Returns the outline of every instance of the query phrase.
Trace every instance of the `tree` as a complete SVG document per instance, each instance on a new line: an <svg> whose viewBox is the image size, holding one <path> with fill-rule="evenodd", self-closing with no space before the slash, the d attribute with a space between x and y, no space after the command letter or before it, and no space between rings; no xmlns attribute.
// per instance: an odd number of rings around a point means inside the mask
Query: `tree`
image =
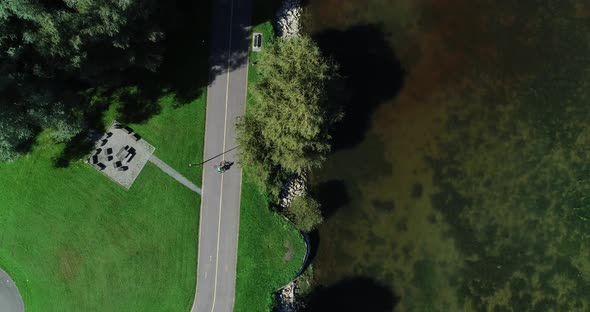
<svg viewBox="0 0 590 312"><path fill-rule="evenodd" d="M39 1L3 0L0 4L0 59L19 65L17 69L19 73L31 73L41 77L48 77L63 72L77 72L82 75L85 68L95 70L96 65L107 66L133 65L140 64L151 68L154 64L145 60L154 60L146 48L146 44L159 42L163 37L163 33L153 20L157 8L155 0L125 0L121 1L99 0L76 1L70 0L43 0ZM109 56L110 63L104 62L97 64L96 59Z"/></svg>
<svg viewBox="0 0 590 312"><path fill-rule="evenodd" d="M81 110L75 109L79 101L74 97L69 97L62 94L61 100L56 98L55 91L49 86L43 84L28 82L19 84L18 81L10 81L0 79L0 119L0 161L12 160L21 155L27 145L32 142L36 134L42 129L51 129L50 137L59 142L64 142L81 132L83 127Z"/></svg>
<svg viewBox="0 0 590 312"><path fill-rule="evenodd" d="M261 53L256 66L260 77L252 87L251 92L256 104L237 122L237 131L242 163L253 166L258 169L260 175L266 178L278 170L290 173L300 173L320 166L330 149L330 129L342 116L340 108L334 103L329 102L327 96L337 77L337 67L335 63L322 55L316 44L309 37L301 36L288 39L281 39L267 47Z"/></svg>
<svg viewBox="0 0 590 312"><path fill-rule="evenodd" d="M66 141L81 131L83 126L84 99L76 95L87 86L95 86L112 81L123 71L132 68L154 71L159 65L161 58L161 45L164 35L157 22L158 2L154 0L87 0L83 1L65 0L40 0L36 1L16 0L1 0L0 5L0 161L14 159L21 153L22 147L32 140L41 128L53 128L52 137L58 141Z"/></svg>
<svg viewBox="0 0 590 312"><path fill-rule="evenodd" d="M318 202L308 195L302 195L304 196L299 196L294 199L288 209L287 214L291 220L300 231L309 232L313 230L323 222L323 219L320 208L320 204Z"/></svg>

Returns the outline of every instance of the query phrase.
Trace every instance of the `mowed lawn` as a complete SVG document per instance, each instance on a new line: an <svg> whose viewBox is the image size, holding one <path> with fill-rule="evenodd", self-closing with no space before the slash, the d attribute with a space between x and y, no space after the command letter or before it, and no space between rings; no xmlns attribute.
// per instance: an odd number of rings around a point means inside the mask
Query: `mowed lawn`
<svg viewBox="0 0 590 312"><path fill-rule="evenodd" d="M200 197L148 163L128 192L82 161L73 161L68 168L56 168L52 159L61 153L64 145L54 145L43 132L39 137L31 153L13 163L0 163L0 266L12 275L24 298L26 311L189 311L194 294ZM188 168L188 162L201 162L202 154L205 112L205 96L174 109L175 97L170 95L160 99L161 111L142 125L130 125L156 148L155 154L198 185L202 183L200 169ZM105 113L105 124L117 114L112 109Z"/></svg>
<svg viewBox="0 0 590 312"><path fill-rule="evenodd" d="M236 294L234 312L271 311L273 300L272 296L275 291L289 282L295 277L302 264L306 249L303 238L293 225L276 212L270 209L268 199L264 191L253 180L252 173L245 167L242 184L240 222ZM254 26L254 31L263 33L265 44L269 44L273 37L272 25L268 21ZM250 85L257 80L256 66L250 66L248 80ZM247 110L252 109L256 104L251 96L247 97ZM257 54L250 53L250 63L257 61Z"/></svg>

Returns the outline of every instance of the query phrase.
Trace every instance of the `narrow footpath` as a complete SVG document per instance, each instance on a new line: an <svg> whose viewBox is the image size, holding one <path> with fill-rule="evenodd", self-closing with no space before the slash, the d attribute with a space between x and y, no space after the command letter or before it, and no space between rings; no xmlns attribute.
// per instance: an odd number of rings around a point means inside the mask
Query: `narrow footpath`
<svg viewBox="0 0 590 312"><path fill-rule="evenodd" d="M191 190L201 195L201 189L187 179L183 176L154 155L152 154L149 160L151 162L163 171L176 180Z"/></svg>

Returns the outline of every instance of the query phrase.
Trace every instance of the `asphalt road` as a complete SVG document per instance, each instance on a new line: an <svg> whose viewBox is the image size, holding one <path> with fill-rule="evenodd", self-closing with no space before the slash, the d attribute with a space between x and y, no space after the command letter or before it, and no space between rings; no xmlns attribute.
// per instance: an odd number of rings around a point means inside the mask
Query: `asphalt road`
<svg viewBox="0 0 590 312"><path fill-rule="evenodd" d="M15 284L6 272L0 269L0 311L13 312L24 312L24 304L19 292Z"/></svg>
<svg viewBox="0 0 590 312"><path fill-rule="evenodd" d="M221 155L204 164L200 218L196 294L191 311L203 312L222 311L232 311L234 303L236 274L240 200L242 171L238 164L234 125L237 117L245 113L245 104L247 81L247 59L249 43L249 29L251 9L250 0L215 0L211 44L211 77L212 81L207 90L207 100L204 159L209 159L217 155ZM214 166L224 160L234 162L233 166L223 174L218 173Z"/></svg>

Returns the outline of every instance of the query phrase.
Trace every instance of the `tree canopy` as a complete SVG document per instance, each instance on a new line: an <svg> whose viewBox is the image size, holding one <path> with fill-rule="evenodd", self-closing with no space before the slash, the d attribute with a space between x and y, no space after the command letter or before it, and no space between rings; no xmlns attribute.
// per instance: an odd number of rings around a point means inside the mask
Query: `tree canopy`
<svg viewBox="0 0 590 312"><path fill-rule="evenodd" d="M287 173L300 173L320 166L330 149L330 130L333 124L341 118L341 111L338 105L329 101L327 96L337 77L337 67L335 63L322 55L318 47L309 37L300 36L288 39L281 39L262 50L259 60L256 66L259 76L250 91L256 103L237 124L238 140L241 150L241 162L252 165L259 169L260 173L267 175L272 171L281 170Z"/></svg>
<svg viewBox="0 0 590 312"><path fill-rule="evenodd" d="M319 225L323 222L323 218L321 213L320 204L314 199L308 195L295 197L288 209L287 214L292 221L298 229L305 232L309 232L315 229Z"/></svg>
<svg viewBox="0 0 590 312"><path fill-rule="evenodd" d="M68 72L79 71L93 65L109 65L105 63L96 64L92 59L107 56L112 57L119 51L126 64L137 64L153 68L157 63L158 55L145 55L145 49L135 49L140 45L159 42L163 37L163 33L154 21L155 0L87 0L83 1L63 0L28 1L24 0L3 0L0 4L0 56L4 64L11 64L23 74L29 73L41 77L48 77L60 71ZM112 62L121 61L111 58Z"/></svg>
<svg viewBox="0 0 590 312"><path fill-rule="evenodd" d="M83 122L81 115L84 105L77 92L85 86L94 86L102 81L113 79L117 72L130 67L136 67L154 71L161 61L160 44L165 35L155 20L156 0L41 0L37 1L19 0L1 0L0 6L0 161L13 159L19 155L20 147L32 139L41 128L55 128L55 139L66 140L82 130Z"/></svg>

